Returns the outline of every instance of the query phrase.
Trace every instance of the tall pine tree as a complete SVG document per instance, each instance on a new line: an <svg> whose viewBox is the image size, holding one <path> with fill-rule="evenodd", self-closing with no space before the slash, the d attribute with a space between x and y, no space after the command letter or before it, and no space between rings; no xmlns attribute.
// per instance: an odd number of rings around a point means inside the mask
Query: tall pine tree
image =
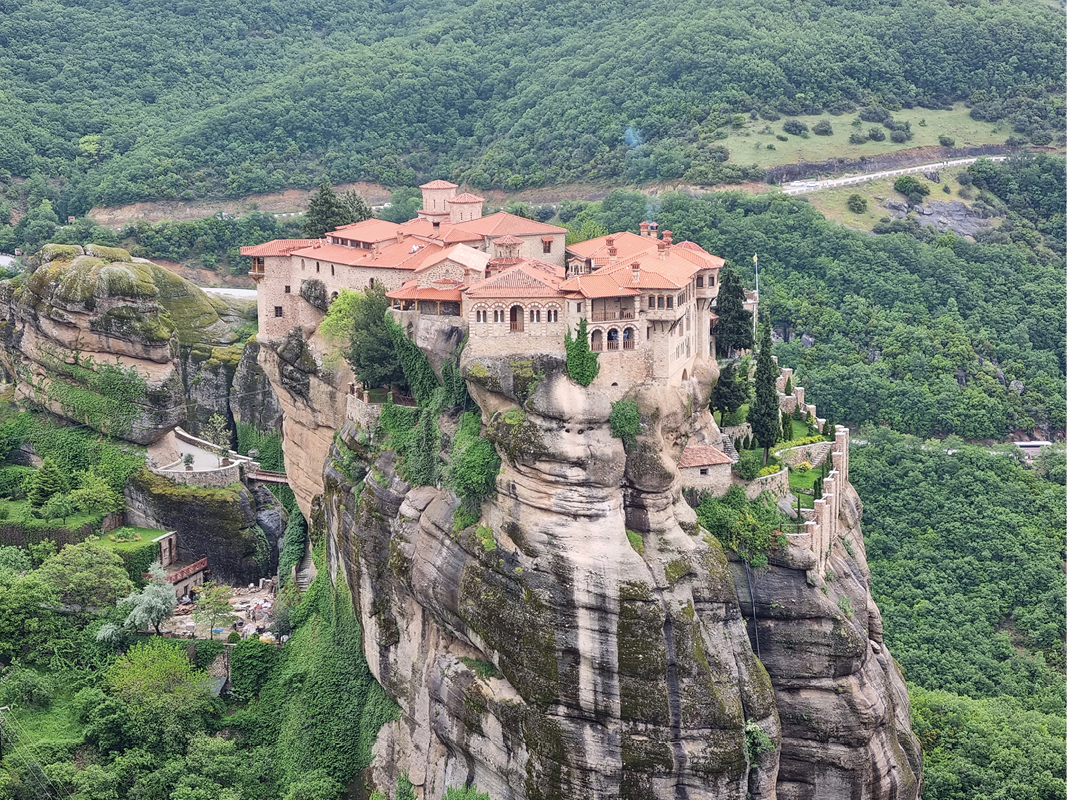
<svg viewBox="0 0 1067 800"><path fill-rule="evenodd" d="M723 415L735 413L749 399L749 382L746 375L739 374L735 362L730 362L722 370L711 397L710 405L713 411L718 409Z"/></svg>
<svg viewBox="0 0 1067 800"><path fill-rule="evenodd" d="M27 496L33 509L40 508L55 495L66 492L68 488L67 482L55 462L50 458L45 458L37 472L30 479L27 486Z"/></svg>
<svg viewBox="0 0 1067 800"><path fill-rule="evenodd" d="M321 238L326 233L344 225L371 218L371 209L360 195L351 189L339 198L328 180L323 180L318 190L311 198L308 211L305 216L302 231L306 238Z"/></svg>
<svg viewBox="0 0 1067 800"><path fill-rule="evenodd" d="M733 351L751 349L753 345L752 314L744 308L745 296L744 288L740 277L730 264L726 264L720 274L720 283L715 312L719 318L715 331L716 345L719 354L728 357Z"/></svg>
<svg viewBox="0 0 1067 800"><path fill-rule="evenodd" d="M769 448L775 444L782 430L776 383L779 370L772 358L773 347L769 325L763 329L754 378L755 388L755 398L749 410L748 417L756 441L764 450L763 464L768 461Z"/></svg>

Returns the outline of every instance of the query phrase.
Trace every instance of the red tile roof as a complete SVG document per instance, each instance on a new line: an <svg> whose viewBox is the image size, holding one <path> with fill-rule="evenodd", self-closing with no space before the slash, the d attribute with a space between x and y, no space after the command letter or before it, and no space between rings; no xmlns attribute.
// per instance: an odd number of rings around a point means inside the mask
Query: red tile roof
<svg viewBox="0 0 1067 800"><path fill-rule="evenodd" d="M315 239L278 239L258 245L242 247L239 252L243 256L257 257L287 255L294 250L312 245L319 240Z"/></svg>
<svg viewBox="0 0 1067 800"><path fill-rule="evenodd" d="M640 290L629 286L622 286L613 276L597 273L591 274L573 276L561 285L560 289L565 292L590 299L640 295Z"/></svg>
<svg viewBox="0 0 1067 800"><path fill-rule="evenodd" d="M447 189L458 188L457 185L444 180L439 179L420 186L419 189Z"/></svg>
<svg viewBox="0 0 1067 800"><path fill-rule="evenodd" d="M342 265L389 269L415 270L431 255L439 252L442 246L435 242L424 242L406 238L402 241L382 244L378 252L332 244L324 244L320 246L304 248L293 252L291 256L323 261Z"/></svg>
<svg viewBox="0 0 1067 800"><path fill-rule="evenodd" d="M485 198L469 193L465 193L446 199L447 203L471 204L484 202Z"/></svg>
<svg viewBox="0 0 1067 800"><path fill-rule="evenodd" d="M567 233L567 229L542 223L501 211L488 216L457 223L453 227L469 233L475 233L490 237L505 235L527 236L560 233Z"/></svg>
<svg viewBox="0 0 1067 800"><path fill-rule="evenodd" d="M527 259L485 279L472 284L464 290L467 297L472 299L491 298L516 298L520 297L543 298L560 298L564 296L559 290L563 271L561 267L532 259Z"/></svg>
<svg viewBox="0 0 1067 800"><path fill-rule="evenodd" d="M489 255L463 244L458 244L440 251L424 260L422 264L416 271L420 272L428 269L446 260L450 260L467 268L480 272L484 272L490 260Z"/></svg>
<svg viewBox="0 0 1067 800"><path fill-rule="evenodd" d="M459 288L445 288L419 287L416 280L411 280L404 283L400 289L385 293L387 297L395 300L457 302L461 302L461 292Z"/></svg>
<svg viewBox="0 0 1067 800"><path fill-rule="evenodd" d="M370 243L380 242L396 238L397 230L401 227L396 223L372 218L362 221L342 226L327 234L327 238L338 238Z"/></svg>
<svg viewBox="0 0 1067 800"><path fill-rule="evenodd" d="M493 240L493 243L499 245L522 245L525 240L512 235L505 235Z"/></svg>
<svg viewBox="0 0 1067 800"><path fill-rule="evenodd" d="M729 464L733 463L730 457L717 448L710 446L691 446L685 448L678 463L679 468L690 468Z"/></svg>

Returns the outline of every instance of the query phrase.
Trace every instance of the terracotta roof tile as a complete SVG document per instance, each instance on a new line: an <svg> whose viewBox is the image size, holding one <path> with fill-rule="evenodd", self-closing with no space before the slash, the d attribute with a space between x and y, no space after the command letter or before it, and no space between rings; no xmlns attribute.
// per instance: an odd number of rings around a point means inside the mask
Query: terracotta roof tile
<svg viewBox="0 0 1067 800"><path fill-rule="evenodd" d="M472 284L463 291L470 299L534 297L538 298L563 297L560 288L562 268L532 259L528 259L492 276Z"/></svg>
<svg viewBox="0 0 1067 800"><path fill-rule="evenodd" d="M700 467L729 464L733 463L731 458L717 448L710 446L687 446L684 450L678 463L679 468L685 468Z"/></svg>
<svg viewBox="0 0 1067 800"><path fill-rule="evenodd" d="M295 250L312 245L319 240L313 239L278 239L258 245L242 247L239 252L243 256L257 257L287 255Z"/></svg>
<svg viewBox="0 0 1067 800"><path fill-rule="evenodd" d="M464 193L447 199L446 202L452 204L468 204L481 203L485 201L485 198L469 193Z"/></svg>
<svg viewBox="0 0 1067 800"><path fill-rule="evenodd" d="M457 223L451 227L470 233L475 233L491 237L509 234L519 236L525 236L560 233L567 233L567 229L542 223L501 211L488 216Z"/></svg>
<svg viewBox="0 0 1067 800"><path fill-rule="evenodd" d="M492 240L494 244L505 245L522 245L525 241L518 237L511 235L505 235Z"/></svg>
<svg viewBox="0 0 1067 800"><path fill-rule="evenodd" d="M341 265L388 269L414 270L422 264L427 257L440 251L441 244L415 241L410 239L383 245L376 255L374 251L331 244L305 248L293 252L292 256L323 261Z"/></svg>
<svg viewBox="0 0 1067 800"><path fill-rule="evenodd" d="M401 227L396 223L373 218L340 227L326 234L328 238L341 238L370 243L380 242L396 238L397 230Z"/></svg>
<svg viewBox="0 0 1067 800"><path fill-rule="evenodd" d="M461 291L457 288L445 288L419 287L416 280L411 280L404 283L400 289L392 291L386 293L386 297L396 300L407 300L412 301L417 300L451 302L461 302Z"/></svg>
<svg viewBox="0 0 1067 800"><path fill-rule="evenodd" d="M446 260L450 260L463 266L480 272L484 272L490 260L489 255L464 244L458 244L440 251L424 260L416 272L424 271Z"/></svg>
<svg viewBox="0 0 1067 800"><path fill-rule="evenodd" d="M447 189L458 188L457 185L444 180L438 179L422 185L418 188L423 189L428 189L432 190L437 189Z"/></svg>
<svg viewBox="0 0 1067 800"><path fill-rule="evenodd" d="M569 279L560 286L561 291L591 299L609 297L633 296L641 294L640 290L631 286L623 286L611 276L597 273L578 275Z"/></svg>

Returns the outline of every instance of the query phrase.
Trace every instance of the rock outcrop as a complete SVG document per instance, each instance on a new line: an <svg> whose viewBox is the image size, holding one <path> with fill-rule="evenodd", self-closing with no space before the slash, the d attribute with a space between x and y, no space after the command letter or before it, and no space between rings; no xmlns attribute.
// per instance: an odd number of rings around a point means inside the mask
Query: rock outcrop
<svg viewBox="0 0 1067 800"><path fill-rule="evenodd" d="M870 596L855 493L845 503L849 536L834 544L829 573L810 585L814 555L795 547L782 548L749 585L749 571L698 525L695 513L681 498L677 460L687 442L718 442L719 432L705 409L716 374L713 366L701 367L685 389L640 385L629 392L641 412L642 431L627 447L610 433L608 399L569 380L561 359L536 353L462 361L470 397L482 412L483 432L503 459L494 497L483 505L479 523L457 531L458 497L445 486L410 486L395 453L376 445L376 432L344 420L338 394L298 331L259 356L285 407L286 457L300 504L325 539L331 578L348 582L364 629L364 651L373 674L402 708L401 720L382 729L377 746L373 782L388 787L404 771L427 798L440 798L447 786L472 781L496 800L589 798L736 798L913 800L918 797L921 766L902 679L881 641L880 621ZM455 410L438 419L446 446L458 424ZM319 451L328 453L320 481L312 479Z"/></svg>
<svg viewBox="0 0 1067 800"><path fill-rule="evenodd" d="M192 428L218 410L226 413L230 387L240 355L236 328L248 312L211 297L168 270L130 255L119 248L48 245L39 252L30 271L21 280L0 282L0 325L5 343L0 362L16 383L16 397L66 418L141 444L151 443L188 418Z"/></svg>

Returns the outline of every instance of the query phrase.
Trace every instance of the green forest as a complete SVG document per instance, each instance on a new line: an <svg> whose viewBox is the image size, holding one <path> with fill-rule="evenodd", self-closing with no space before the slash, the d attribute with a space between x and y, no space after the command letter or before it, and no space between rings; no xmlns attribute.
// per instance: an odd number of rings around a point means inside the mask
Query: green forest
<svg viewBox="0 0 1067 800"><path fill-rule="evenodd" d="M714 194L696 198L678 193L661 196L656 214L662 228L672 229L675 240L690 239L735 264L744 274L747 288L754 287L752 254L759 253L761 315L786 339L774 348L783 366L793 367L811 402L834 422L855 425L871 422L919 436L956 434L968 440L1001 439L1011 431L1048 432L1064 429L1065 288L1064 283L1064 161L1060 158L1042 154L1022 156L999 165L979 161L971 168L974 184L1009 217L1009 222L975 242L923 228L873 236L830 223L802 199L778 195Z"/></svg>
<svg viewBox="0 0 1067 800"><path fill-rule="evenodd" d="M913 727L924 747L924 800L972 800L976 798L1011 798L1015 800L1061 800L1067 792L1064 781L1064 578L1065 460L1063 450L1043 452L1031 469L1023 466L1009 450L997 453L956 443L924 442L883 429L868 430L869 444L852 448L850 477L864 502L863 528L876 601L883 615L886 642L905 673L912 700Z"/></svg>
<svg viewBox="0 0 1067 800"><path fill-rule="evenodd" d="M433 176L510 189L583 180L626 182L679 178L705 184L747 176L718 142L748 119L819 113L851 114L861 105L939 109L966 100L975 119L1003 121L1004 136L1046 145L1063 129L1063 16L1033 0L950 2L946 0L885 0L746 3L596 3L556 0L536 5L491 1L394 4L373 1L269 4L235 0L212 3L94 0L76 5L52 0L7 0L0 22L0 179L45 177L59 188L54 210L61 217L83 215L93 204L116 205L147 199L234 196L315 184L326 173L337 183L363 179L403 187Z"/></svg>

